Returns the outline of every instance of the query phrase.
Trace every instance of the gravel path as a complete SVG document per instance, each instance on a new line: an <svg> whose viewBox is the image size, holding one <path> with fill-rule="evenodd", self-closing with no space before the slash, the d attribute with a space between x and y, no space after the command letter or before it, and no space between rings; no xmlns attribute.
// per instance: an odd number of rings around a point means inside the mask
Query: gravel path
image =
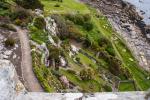
<svg viewBox="0 0 150 100"><path fill-rule="evenodd" d="M16 28L18 35L20 39L21 44L22 58L21 67L22 65L22 72L24 80L25 81L24 84L26 88L29 92L42 92L43 90L38 81L33 71L32 66L32 59L30 49L29 41L28 37L27 32L26 30L22 30L22 29L16 26L13 26Z"/></svg>

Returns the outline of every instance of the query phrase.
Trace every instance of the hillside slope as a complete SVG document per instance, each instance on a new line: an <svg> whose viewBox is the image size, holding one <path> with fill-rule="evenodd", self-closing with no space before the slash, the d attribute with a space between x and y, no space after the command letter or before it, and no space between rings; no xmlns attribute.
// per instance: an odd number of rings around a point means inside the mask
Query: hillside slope
<svg viewBox="0 0 150 100"><path fill-rule="evenodd" d="M10 17L11 22L15 24L28 29L30 41L32 58L33 69L36 76L44 90L48 92L88 92L115 91L129 91L146 90L150 87L150 83L149 76L150 78L150 73L141 68L136 60L128 48L123 40L113 28L106 17L102 13L91 7L78 1L70 0L63 0L62 2L56 1L40 0L44 7L44 11L38 9L34 10L28 10L21 7L16 7L20 10L16 10L12 5L13 10ZM2 6L1 8L4 13L0 14L4 17L8 16L6 12L11 9L5 9ZM16 16L11 16L13 13ZM27 81L32 81L31 79Z"/></svg>

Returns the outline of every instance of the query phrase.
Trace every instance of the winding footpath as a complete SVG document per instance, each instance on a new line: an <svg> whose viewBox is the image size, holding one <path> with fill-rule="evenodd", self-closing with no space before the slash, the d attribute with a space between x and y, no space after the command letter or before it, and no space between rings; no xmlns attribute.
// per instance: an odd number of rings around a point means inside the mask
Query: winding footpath
<svg viewBox="0 0 150 100"><path fill-rule="evenodd" d="M26 88L29 92L43 92L43 90L36 77L33 71L32 66L32 62L31 51L30 47L29 40L27 32L27 30L23 30L19 27L15 26L13 27L17 30L18 36L19 36L21 45L22 57L21 65L22 69L22 74L24 75L22 75L24 79L24 84Z"/></svg>

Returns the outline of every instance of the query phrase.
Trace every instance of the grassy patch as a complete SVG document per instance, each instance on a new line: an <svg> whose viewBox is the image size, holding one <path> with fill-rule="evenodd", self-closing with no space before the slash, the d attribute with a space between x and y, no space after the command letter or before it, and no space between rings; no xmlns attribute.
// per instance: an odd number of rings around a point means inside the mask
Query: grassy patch
<svg viewBox="0 0 150 100"><path fill-rule="evenodd" d="M30 31L30 36L31 40L32 40L40 44L45 43L43 42L47 43L48 39L48 34L42 30L40 29L35 28L37 27L31 26L29 27Z"/></svg>
<svg viewBox="0 0 150 100"><path fill-rule="evenodd" d="M119 91L135 91L135 87L133 82L121 82L119 85Z"/></svg>
<svg viewBox="0 0 150 100"><path fill-rule="evenodd" d="M32 51L33 64L33 68L34 72L36 75L36 76L44 90L47 92L59 92L63 90L63 87L59 80L58 81L57 77L52 74L50 69L45 66L46 65L41 64L40 59L41 61L41 55L36 52Z"/></svg>
<svg viewBox="0 0 150 100"><path fill-rule="evenodd" d="M73 13L78 13L76 12L83 13L89 13L89 11L86 6L86 5L83 4L77 1L73 0L63 0L63 2L60 2L52 0L41 0L42 4L44 4L44 9L47 15L48 14L58 14ZM58 6L56 8L56 5L60 5Z"/></svg>
<svg viewBox="0 0 150 100"><path fill-rule="evenodd" d="M117 49L122 57L123 61L124 61L126 66L132 74L134 79L135 79L135 80L137 84L141 90L147 90L150 86L150 80L147 80L147 78L150 74L145 71L138 66L137 62L134 58L130 52L123 43L122 43L118 41L116 41L116 44L115 44L117 48ZM131 60L132 59L134 60Z"/></svg>
<svg viewBox="0 0 150 100"><path fill-rule="evenodd" d="M81 89L81 91L86 92L97 92L101 91L101 89L100 85L97 81L93 80L85 81L80 80L79 78L71 73L70 73L65 70L62 69L60 70L61 74L65 75L72 83L80 87Z"/></svg>

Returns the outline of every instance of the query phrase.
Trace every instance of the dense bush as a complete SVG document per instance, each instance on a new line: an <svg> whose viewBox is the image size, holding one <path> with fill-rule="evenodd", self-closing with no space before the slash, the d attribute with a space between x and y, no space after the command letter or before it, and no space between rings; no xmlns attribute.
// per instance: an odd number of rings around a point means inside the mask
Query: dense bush
<svg viewBox="0 0 150 100"><path fill-rule="evenodd" d="M19 9L16 9L12 12L11 13L10 17L13 22L14 20L14 22L16 25L25 26L30 22L31 22L33 17L32 13L31 13L28 11L22 8L17 8Z"/></svg>
<svg viewBox="0 0 150 100"><path fill-rule="evenodd" d="M72 74L76 75L76 71L69 69L68 68L67 72Z"/></svg>
<svg viewBox="0 0 150 100"><path fill-rule="evenodd" d="M10 47L14 46L15 42L16 41L12 38L7 38L6 42L5 40L5 45L6 47Z"/></svg>
<svg viewBox="0 0 150 100"><path fill-rule="evenodd" d="M56 47L50 46L52 47L49 47L50 54L49 55L49 59L51 59L51 58L56 60L57 62L59 59L60 51L61 50Z"/></svg>
<svg viewBox="0 0 150 100"><path fill-rule="evenodd" d="M54 7L60 7L60 5L59 4L55 4Z"/></svg>
<svg viewBox="0 0 150 100"><path fill-rule="evenodd" d="M83 36L81 32L80 32L78 28L77 29L73 22L69 20L65 20L62 16L56 15L52 15L52 18L55 19L55 20L57 24L58 30L58 34L57 32L58 37L62 40L71 39L75 39L75 40L80 42L81 41L82 41ZM72 18L71 16L70 18Z"/></svg>
<svg viewBox="0 0 150 100"><path fill-rule="evenodd" d="M42 3L38 0L12 0L15 2L19 5L23 7L23 8L30 9L43 9L43 4L40 4Z"/></svg>
<svg viewBox="0 0 150 100"><path fill-rule="evenodd" d="M84 16L83 14L84 21L87 21L85 22L90 21L91 21L91 16L89 14L85 14Z"/></svg>
<svg viewBox="0 0 150 100"><path fill-rule="evenodd" d="M38 28L39 29L44 29L46 27L46 23L43 17L39 17L35 18L34 22L34 26Z"/></svg>
<svg viewBox="0 0 150 100"><path fill-rule="evenodd" d="M0 3L0 8L5 9L5 10L10 8L8 7L11 6L7 3L1 0Z"/></svg>
<svg viewBox="0 0 150 100"><path fill-rule="evenodd" d="M16 32L16 29L10 24L0 24L0 27L2 27L9 30Z"/></svg>
<svg viewBox="0 0 150 100"><path fill-rule="evenodd" d="M100 48L97 42L92 39L93 38L89 36L91 35L86 35L84 40L83 45L85 48L89 48L96 52L99 52Z"/></svg>
<svg viewBox="0 0 150 100"><path fill-rule="evenodd" d="M20 26L22 23L23 22L19 19L16 19L15 22L15 24Z"/></svg>
<svg viewBox="0 0 150 100"><path fill-rule="evenodd" d="M111 46L109 46L105 49L110 55L115 56L115 51L113 47Z"/></svg>
<svg viewBox="0 0 150 100"><path fill-rule="evenodd" d="M85 37L85 39L83 45L83 46L87 48L91 47L92 43L90 36L87 34Z"/></svg>
<svg viewBox="0 0 150 100"><path fill-rule="evenodd" d="M65 16L66 18L67 19L75 23L75 24L83 26L83 28L87 30L88 31L92 30L93 28L93 24L91 22L91 16L88 14L83 15L81 14L68 14Z"/></svg>
<svg viewBox="0 0 150 100"><path fill-rule="evenodd" d="M108 68L111 73L117 76L121 75L119 74L122 73L122 64L120 60L115 57L108 54L109 53L103 50L102 50L100 51L99 52L99 57L105 60L108 64L109 68Z"/></svg>
<svg viewBox="0 0 150 100"><path fill-rule="evenodd" d="M106 85L103 86L103 87L106 92L111 92L112 90L112 88L110 86Z"/></svg>
<svg viewBox="0 0 150 100"><path fill-rule="evenodd" d="M76 19L73 20L75 24L82 25L84 25L84 19L82 15L80 14L76 14L74 18Z"/></svg>
<svg viewBox="0 0 150 100"><path fill-rule="evenodd" d="M121 74L121 67L122 69L121 65L121 61L118 59L114 57L110 56L108 61L109 63L109 71L113 74L117 76Z"/></svg>
<svg viewBox="0 0 150 100"><path fill-rule="evenodd" d="M48 46L49 52L49 58L48 58L51 62L53 59L56 65L53 67L58 67L56 66L60 64L60 59L59 58L60 56L64 56L63 53L60 48L54 47L56 46L49 46L51 45Z"/></svg>
<svg viewBox="0 0 150 100"><path fill-rule="evenodd" d="M69 38L74 39L80 42L81 40L82 42L82 37L83 37L82 33L77 29L79 28L76 28L74 24L72 22L68 21L66 21L67 26L69 35Z"/></svg>
<svg viewBox="0 0 150 100"><path fill-rule="evenodd" d="M83 26L84 29L88 31L91 31L94 27L92 23L90 22L85 22Z"/></svg>
<svg viewBox="0 0 150 100"><path fill-rule="evenodd" d="M115 52L113 48L112 44L107 38L103 37L101 37L98 41L99 46L105 49L110 55L115 56Z"/></svg>
<svg viewBox="0 0 150 100"><path fill-rule="evenodd" d="M51 17L55 20L57 24L58 32L57 34L60 39L63 40L68 38L69 36L68 28L66 23L67 22L63 19L64 18L59 15L52 15Z"/></svg>
<svg viewBox="0 0 150 100"><path fill-rule="evenodd" d="M94 73L92 69L84 69L80 71L80 78L83 80L89 80L93 79L94 75Z"/></svg>
<svg viewBox="0 0 150 100"><path fill-rule="evenodd" d="M10 16L12 20L19 19L21 20L24 19L28 18L30 15L28 11L22 8L17 8L19 9L14 10Z"/></svg>
<svg viewBox="0 0 150 100"><path fill-rule="evenodd" d="M6 0L0 0L0 16L8 17L10 14L10 7L11 5L6 2L4 1Z"/></svg>
<svg viewBox="0 0 150 100"><path fill-rule="evenodd" d="M105 47L111 44L109 40L107 38L103 37L101 37L98 41L99 46L101 47Z"/></svg>

